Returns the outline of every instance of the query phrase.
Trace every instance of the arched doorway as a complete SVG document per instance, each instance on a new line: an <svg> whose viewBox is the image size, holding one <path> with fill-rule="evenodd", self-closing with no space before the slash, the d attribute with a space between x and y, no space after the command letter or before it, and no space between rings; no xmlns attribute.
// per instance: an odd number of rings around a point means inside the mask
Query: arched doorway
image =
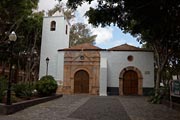
<svg viewBox="0 0 180 120"><path fill-rule="evenodd" d="M80 70L76 72L74 76L74 93L89 93L89 75L86 71L82 70Z"/></svg>
<svg viewBox="0 0 180 120"><path fill-rule="evenodd" d="M125 72L123 76L123 94L126 95L138 95L138 76L136 72L132 70L129 70Z"/></svg>

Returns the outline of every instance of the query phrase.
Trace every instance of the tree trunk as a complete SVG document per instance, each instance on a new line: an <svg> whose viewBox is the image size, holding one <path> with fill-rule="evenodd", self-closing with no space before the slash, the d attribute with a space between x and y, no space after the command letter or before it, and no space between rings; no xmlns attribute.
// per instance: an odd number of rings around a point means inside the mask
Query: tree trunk
<svg viewBox="0 0 180 120"><path fill-rule="evenodd" d="M160 82L161 78L160 80L161 74L161 70L159 66L158 69L156 73L156 77L155 88L155 96L158 95L160 86Z"/></svg>
<svg viewBox="0 0 180 120"><path fill-rule="evenodd" d="M168 50L166 50L162 53L158 52L160 51L164 51L162 50L158 50L157 47L159 46L154 45L153 47L155 51L155 58L157 67L155 83L155 95L158 95L159 93L160 84L161 80L161 74L162 70L163 70L168 58L169 58L172 52L168 52Z"/></svg>
<svg viewBox="0 0 180 120"><path fill-rule="evenodd" d="M2 69L1 67L2 72L1 70L1 75L5 75L6 62L2 61L1 63L2 63L1 65Z"/></svg>

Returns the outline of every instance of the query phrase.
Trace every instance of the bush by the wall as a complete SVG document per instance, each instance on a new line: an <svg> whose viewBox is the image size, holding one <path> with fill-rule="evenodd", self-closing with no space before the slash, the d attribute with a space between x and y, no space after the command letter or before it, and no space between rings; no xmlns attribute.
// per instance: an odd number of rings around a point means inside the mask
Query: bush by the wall
<svg viewBox="0 0 180 120"><path fill-rule="evenodd" d="M57 83L53 77L49 75L45 76L44 76L38 81L37 81L36 85L36 89L39 95L42 96L49 96L55 94L58 87Z"/></svg>
<svg viewBox="0 0 180 120"><path fill-rule="evenodd" d="M163 86L165 87L160 87L159 90L158 94L155 95L155 90L153 91L153 95L149 97L151 98L148 100L148 101L154 104L160 104L161 103L163 99L169 99L169 87L167 86Z"/></svg>
<svg viewBox="0 0 180 120"><path fill-rule="evenodd" d="M15 93L16 97L25 98L26 99L30 99L33 95L34 97L34 92L33 92L35 88L35 85L33 83L25 82L21 82L23 83L18 83L13 85L13 90Z"/></svg>
<svg viewBox="0 0 180 120"><path fill-rule="evenodd" d="M5 76L0 76L0 101L1 103L3 98L6 94L7 86L7 82L8 82L7 78L3 77Z"/></svg>

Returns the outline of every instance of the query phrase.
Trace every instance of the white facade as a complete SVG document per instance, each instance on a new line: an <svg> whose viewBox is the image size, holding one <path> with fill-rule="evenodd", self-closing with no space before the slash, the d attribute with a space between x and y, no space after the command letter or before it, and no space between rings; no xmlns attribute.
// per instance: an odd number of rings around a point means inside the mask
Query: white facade
<svg viewBox="0 0 180 120"><path fill-rule="evenodd" d="M108 73L107 68L107 59L105 58L101 58L100 61L100 81L99 82L100 86L99 95L102 96L107 96L107 76L108 78L107 74L108 76L107 71Z"/></svg>
<svg viewBox="0 0 180 120"><path fill-rule="evenodd" d="M64 61L63 52L62 55L58 56L58 49L67 48L69 47L69 30L70 28L68 23L62 14L58 12L57 12L53 15L55 16L48 17L44 17L43 22L42 36L41 47L40 63L39 78L47 74L46 73L47 67L46 60L47 56L50 60L49 59L48 70L48 75L52 75L56 80L62 80L63 78L63 63ZM52 26L52 22L56 23L55 24L55 26ZM54 27L53 28L53 29L50 28Z"/></svg>
<svg viewBox="0 0 180 120"><path fill-rule="evenodd" d="M119 87L119 82L120 72L125 68L132 66L140 70L142 74L143 80L143 87L149 88L153 88L154 86L154 57L153 52L139 51L102 51L101 54L101 58L106 58L108 62L107 81L107 87ZM128 61L127 58L130 55L134 56L132 61Z"/></svg>
<svg viewBox="0 0 180 120"><path fill-rule="evenodd" d="M140 48L133 50L99 50L100 54L100 69L99 74L100 72L99 79L99 95L106 96L108 91L108 88L113 88L120 89L120 75L124 69L131 67L132 67L138 70L141 75L142 78L138 78L138 79L142 79L142 81L138 86L138 94L142 94L141 89L146 88L153 88L154 86L154 56L152 51L140 50ZM54 16L48 17L44 17L43 22L42 40L41 47L40 63L39 78L40 78L45 75L46 75L47 65L46 60L47 56L50 60L48 66L48 75L52 75L57 81L63 81L64 77L64 53L66 52L61 49L68 48L69 48L69 30L70 28L68 23L65 19L62 14L56 12ZM52 27L52 22L55 22L55 28L51 29ZM128 56L132 56L133 60L128 60ZM132 46L126 45L124 46L128 47L133 48ZM89 48L85 48L83 49L87 49Z"/></svg>
<svg viewBox="0 0 180 120"><path fill-rule="evenodd" d="M125 69L132 68L137 69L141 75L141 78L138 79L142 79L142 83L139 81L137 81L141 83L138 83L138 94L141 95L148 95L153 88L154 86L154 53L151 51L138 51L134 50L136 51L129 50L131 51L101 51L101 59L104 58L108 59L107 60L107 94L115 94L113 95L119 94L123 95L123 83L122 82L122 86L119 79L124 80L123 76L120 76L120 75ZM128 56L132 56L133 58L132 62L128 60ZM100 81L102 81L101 79Z"/></svg>

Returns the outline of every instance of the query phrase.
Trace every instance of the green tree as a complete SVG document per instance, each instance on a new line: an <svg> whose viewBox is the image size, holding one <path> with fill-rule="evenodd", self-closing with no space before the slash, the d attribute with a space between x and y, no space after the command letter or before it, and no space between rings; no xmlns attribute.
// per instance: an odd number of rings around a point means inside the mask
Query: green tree
<svg viewBox="0 0 180 120"><path fill-rule="evenodd" d="M180 54L178 53L174 53L171 58L168 59L168 65L167 63L168 71L172 74L170 75L175 75L179 78L177 79L180 79L179 77L180 73Z"/></svg>
<svg viewBox="0 0 180 120"><path fill-rule="evenodd" d="M33 75L31 75L32 73L35 77L35 79L38 79L38 77L39 64L40 52L41 40L42 28L42 24L44 13L45 12L36 12L24 19L20 26L20 28L24 28L23 29L23 31L20 29L17 32L20 36L17 42L17 49L18 47L16 59L18 63L18 69L23 70L25 71L26 75L24 79L26 80L24 81L29 81L32 79L29 77Z"/></svg>
<svg viewBox="0 0 180 120"><path fill-rule="evenodd" d="M173 53L179 51L180 46L179 42L180 36L180 8L179 10L180 1L178 0L150 0L151 1L143 0L102 0L98 2L97 8L89 8L91 9L85 13L89 18L89 23L90 23L96 26L100 25L104 27L104 26L113 24L116 25L125 32L129 32L134 36L138 37L138 41L142 42L146 42L152 46L155 52L155 59L157 67L156 78L156 82L155 86L156 94L158 93L160 85L160 77L165 65L167 61L171 57ZM92 0L80 0L78 1L68 0L68 5L75 9L84 2L92 3Z"/></svg>
<svg viewBox="0 0 180 120"><path fill-rule="evenodd" d="M11 0L1 0L0 3L0 27L1 25L0 32L0 42L3 42L7 40L8 38L8 36L12 30L16 31L19 27L20 23L24 20L22 19L25 18L32 14L33 10L37 8L38 2L40 0L17 0L19 1Z"/></svg>
<svg viewBox="0 0 180 120"><path fill-rule="evenodd" d="M21 69L21 70L25 68L26 65L27 67L27 61L25 57L25 54L21 54L24 52L25 53L29 52L30 54L35 48L39 54L40 49L41 32L42 26L42 22L43 12L40 12L36 13L32 11L37 8L39 0L20 0L16 1L12 0L3 0L1 1L0 2L0 50L0 60L2 64L2 66L6 66L8 64L9 60L9 52L7 52L9 48L9 44L8 37L11 32L11 31L15 31L18 38L14 45L13 54L13 64L16 64L17 71ZM32 58L31 60L32 62L37 63L37 62L32 61ZM28 55L31 56L33 55Z"/></svg>
<svg viewBox="0 0 180 120"><path fill-rule="evenodd" d="M72 24L70 31L70 46L73 46L84 43L91 43L93 44L95 40L96 36L97 35L91 35L91 31L90 30L87 26L86 24L81 23L77 23L73 25Z"/></svg>

